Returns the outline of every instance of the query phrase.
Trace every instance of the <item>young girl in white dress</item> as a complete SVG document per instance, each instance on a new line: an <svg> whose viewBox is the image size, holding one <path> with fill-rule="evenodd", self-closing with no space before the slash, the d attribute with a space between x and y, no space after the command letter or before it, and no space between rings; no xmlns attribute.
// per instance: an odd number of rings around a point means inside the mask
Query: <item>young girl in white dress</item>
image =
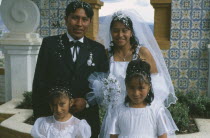
<svg viewBox="0 0 210 138"><path fill-rule="evenodd" d="M56 88L52 88L49 92L50 93L49 100L49 104L51 109L53 113L53 116L43 117L41 117L36 120L34 125L31 131L31 135L35 138L90 138L91 134L91 130L89 125L88 124L85 120L80 120L72 115L70 112L70 109L73 103L73 100L69 89L62 87L54 87Z"/></svg>
<svg viewBox="0 0 210 138"><path fill-rule="evenodd" d="M124 103L116 107L112 115L112 122L110 126L110 130L109 131L111 138L160 138L175 137L175 131L178 129L171 116L170 113L160 100L154 99L154 95L152 91L151 77L150 72L150 65L146 62L139 59L138 60L134 60L129 63L127 68L125 81L127 94L126 98Z"/></svg>

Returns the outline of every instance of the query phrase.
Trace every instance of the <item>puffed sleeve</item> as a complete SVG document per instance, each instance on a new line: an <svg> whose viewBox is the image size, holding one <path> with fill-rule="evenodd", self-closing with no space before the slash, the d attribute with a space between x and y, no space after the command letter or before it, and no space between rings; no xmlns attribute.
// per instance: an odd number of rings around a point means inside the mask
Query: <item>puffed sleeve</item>
<svg viewBox="0 0 210 138"><path fill-rule="evenodd" d="M46 135L47 137L46 131L46 127L45 129L44 124L45 118L41 117L42 118L38 118L35 122L34 126L32 128L31 132L31 136L35 138L47 138Z"/></svg>
<svg viewBox="0 0 210 138"><path fill-rule="evenodd" d="M168 137L172 137L175 136L175 131L178 131L178 129L170 113L167 108L163 107L161 107L158 113L157 120L157 124L158 136L160 136L164 134L165 133L166 133Z"/></svg>
<svg viewBox="0 0 210 138"><path fill-rule="evenodd" d="M91 129L89 125L86 121L87 120L81 120L79 123L78 130L76 136L76 138L90 138L91 136Z"/></svg>
<svg viewBox="0 0 210 138"><path fill-rule="evenodd" d="M118 106L112 110L111 117L112 118L110 124L110 128L108 132L110 133L108 134L120 134L119 123L119 119L118 121L119 117L119 113L118 108L120 106Z"/></svg>

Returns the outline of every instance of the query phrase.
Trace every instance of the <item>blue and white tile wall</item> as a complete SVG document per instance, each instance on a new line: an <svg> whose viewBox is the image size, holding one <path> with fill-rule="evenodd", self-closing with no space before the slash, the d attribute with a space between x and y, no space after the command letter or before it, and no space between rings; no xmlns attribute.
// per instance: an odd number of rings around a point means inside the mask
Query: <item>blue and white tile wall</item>
<svg viewBox="0 0 210 138"><path fill-rule="evenodd" d="M176 91L189 92L193 92L206 93L208 88L208 53L207 44L210 43L210 0L172 0L171 31L171 46L169 50L165 52L167 56L165 56L166 61L168 61L168 66Z"/></svg>
<svg viewBox="0 0 210 138"><path fill-rule="evenodd" d="M65 9L68 4L74 0L33 0L37 5L40 10L41 19L40 21L40 25L37 31L42 37L50 36L60 34L64 34L62 33L66 32L66 28L64 19L65 13Z"/></svg>

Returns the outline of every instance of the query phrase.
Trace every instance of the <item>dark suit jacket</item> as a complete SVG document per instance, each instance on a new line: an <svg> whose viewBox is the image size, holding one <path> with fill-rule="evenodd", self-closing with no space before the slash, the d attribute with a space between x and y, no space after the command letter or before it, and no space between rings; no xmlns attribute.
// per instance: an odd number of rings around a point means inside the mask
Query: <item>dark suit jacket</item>
<svg viewBox="0 0 210 138"><path fill-rule="evenodd" d="M87 38L88 37L84 37L84 45L80 48L79 57L77 57L77 62L78 63L74 64L71 53L69 45L69 40L66 34L61 35L53 36L44 38L39 52L33 83L32 97L33 109L35 118L39 118L37 117L52 115L47 101L48 97L48 91L50 87L54 86L58 82L68 82L69 87L72 89L72 93L74 98L85 98L86 94L90 91L88 80L89 75L94 72L107 72L109 68L108 64L108 60L105 51L104 46L97 42ZM85 118L90 125L93 130L93 126L98 134L99 130L99 119L98 106L93 106L89 108L78 114L74 115L80 119ZM87 61L90 56L91 51L93 55L93 63L95 63L95 66L88 66Z"/></svg>

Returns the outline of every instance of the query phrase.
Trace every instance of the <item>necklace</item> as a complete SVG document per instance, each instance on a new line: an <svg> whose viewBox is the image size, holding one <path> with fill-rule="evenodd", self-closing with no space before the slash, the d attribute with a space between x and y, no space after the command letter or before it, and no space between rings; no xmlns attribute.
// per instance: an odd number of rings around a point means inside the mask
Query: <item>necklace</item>
<svg viewBox="0 0 210 138"><path fill-rule="evenodd" d="M129 55L130 57L129 50L123 58L118 52L116 52L117 56L123 60L124 61L126 61L126 59Z"/></svg>

